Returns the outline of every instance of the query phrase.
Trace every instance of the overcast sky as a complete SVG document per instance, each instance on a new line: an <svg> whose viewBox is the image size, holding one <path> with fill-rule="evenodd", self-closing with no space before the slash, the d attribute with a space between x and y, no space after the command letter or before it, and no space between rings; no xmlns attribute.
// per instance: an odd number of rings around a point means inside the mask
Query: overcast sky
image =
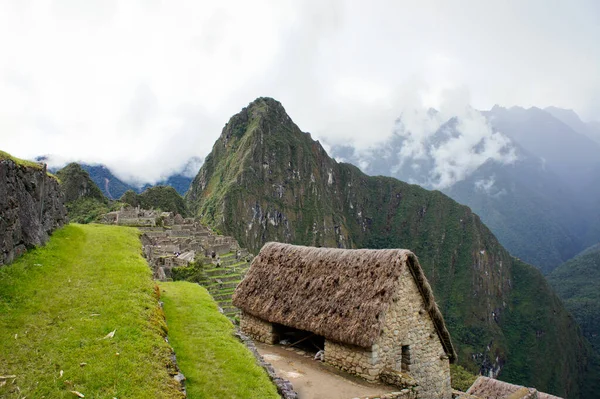
<svg viewBox="0 0 600 399"><path fill-rule="evenodd" d="M206 156L229 117L260 95L279 99L301 129L330 144L351 142L360 148L387 137L392 131L395 118L407 108L445 107L460 112L469 104L478 109L488 109L495 104L545 107L551 105L573 109L587 120L600 118L600 2L594 0L440 1L209 1L0 0L0 148L22 158L51 153L62 158L106 163L122 177L153 181L180 168L190 156Z"/></svg>

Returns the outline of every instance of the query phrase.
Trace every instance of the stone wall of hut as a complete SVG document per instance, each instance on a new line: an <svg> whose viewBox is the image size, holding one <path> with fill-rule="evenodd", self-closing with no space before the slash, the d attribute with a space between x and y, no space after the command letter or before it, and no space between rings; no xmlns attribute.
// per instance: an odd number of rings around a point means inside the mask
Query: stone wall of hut
<svg viewBox="0 0 600 399"><path fill-rule="evenodd" d="M392 299L392 303L385 314L383 333L373 346L374 356L388 368L411 376L420 388L419 393L419 398L428 399L448 399L452 398L449 361L435 328L433 321L425 308L424 301L414 280L407 266L403 265L400 284L397 292Z"/></svg>
<svg viewBox="0 0 600 399"><path fill-rule="evenodd" d="M324 361L329 364L336 366L342 370L361 377L369 381L374 381L378 380L381 371L384 365L379 360L376 352L360 347L332 341L326 339L324 350Z"/></svg>
<svg viewBox="0 0 600 399"><path fill-rule="evenodd" d="M396 371L398 380L414 379L419 391L419 398L428 399L450 399L452 395L449 362L429 313L425 309L425 305L417 286L407 266L403 266L400 284L397 292L392 299L392 303L385 314L384 325L382 334L371 348L367 349L326 340L324 361L343 370L371 381L380 380L383 372ZM398 385L408 388L413 384L407 383Z"/></svg>
<svg viewBox="0 0 600 399"><path fill-rule="evenodd" d="M240 329L242 331L253 339L257 341L269 344L274 344L278 342L278 338L275 331L273 324L253 316L243 311L240 317Z"/></svg>

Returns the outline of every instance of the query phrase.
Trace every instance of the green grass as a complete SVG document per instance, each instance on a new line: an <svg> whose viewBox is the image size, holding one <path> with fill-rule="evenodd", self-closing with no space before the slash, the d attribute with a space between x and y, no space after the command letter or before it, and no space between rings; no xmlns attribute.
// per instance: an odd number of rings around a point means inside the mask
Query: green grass
<svg viewBox="0 0 600 399"><path fill-rule="evenodd" d="M42 166L39 163L18 158L15 157L3 151L0 151L0 160L11 160L17 164L20 165L37 169L42 170Z"/></svg>
<svg viewBox="0 0 600 399"><path fill-rule="evenodd" d="M478 377L461 366L456 364L450 364L451 382L452 388L456 389L465 393L475 381Z"/></svg>
<svg viewBox="0 0 600 399"><path fill-rule="evenodd" d="M265 371L257 365L253 356L240 341L233 336L234 327L227 318L218 312L217 305L206 290L198 285L187 282L174 282L160 283L161 294L169 328L169 340L176 352L178 364L186 378L186 386L189 399L208 398L259 398L263 399L279 398L275 387L269 379Z"/></svg>
<svg viewBox="0 0 600 399"><path fill-rule="evenodd" d="M3 151L0 151L0 161L3 160L11 160L17 164L22 166L36 169L41 170L43 169L42 165L39 163L27 160L24 160L13 156ZM59 180L57 176L51 173L47 172L47 175L54 178L54 179Z"/></svg>
<svg viewBox="0 0 600 399"><path fill-rule="evenodd" d="M79 391L88 398L178 398L182 396L168 372L170 348L163 338L166 328L149 268L140 254L140 243L137 230L118 226L85 225L69 225L55 232L47 246L29 252L11 265L0 268L0 375L17 375L0 389L0 398L74 398L72 391ZM113 330L117 330L113 338L102 339Z"/></svg>

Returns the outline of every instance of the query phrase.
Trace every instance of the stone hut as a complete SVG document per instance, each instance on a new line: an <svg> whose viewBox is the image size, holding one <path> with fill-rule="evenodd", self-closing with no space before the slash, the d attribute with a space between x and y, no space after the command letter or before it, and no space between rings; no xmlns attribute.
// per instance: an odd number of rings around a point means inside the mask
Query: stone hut
<svg viewBox="0 0 600 399"><path fill-rule="evenodd" d="M259 341L271 344L279 342L282 328L302 330L324 338L324 361L341 369L371 381L379 380L405 387L417 385L418 397L428 399L450 399L452 395L449 364L456 359L456 354L442 316L435 302L432 290L415 255L407 250L398 249L376 250L353 250L297 246L272 242L266 244L252 263L247 275L235 290L232 303L242 311L240 322L242 331Z"/></svg>
<svg viewBox="0 0 600 399"><path fill-rule="evenodd" d="M562 399L562 398L538 391L534 388L529 388L482 376L480 376L467 391L467 394L483 399Z"/></svg>

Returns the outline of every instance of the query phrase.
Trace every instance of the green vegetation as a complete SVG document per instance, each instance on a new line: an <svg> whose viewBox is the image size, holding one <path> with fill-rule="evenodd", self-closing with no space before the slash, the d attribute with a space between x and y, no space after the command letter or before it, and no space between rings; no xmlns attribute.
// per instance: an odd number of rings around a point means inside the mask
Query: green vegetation
<svg viewBox="0 0 600 399"><path fill-rule="evenodd" d="M187 266L174 267L171 271L173 281L187 281L197 283L206 288L221 308L226 316L234 320L238 320L239 310L232 305L232 295L235 288L241 281L250 265L246 258L237 259L234 252L230 252L219 257L219 266L214 265L209 261L205 263L203 259L198 258Z"/></svg>
<svg viewBox="0 0 600 399"><path fill-rule="evenodd" d="M13 156L3 151L0 151L0 161L3 160L11 160L17 164L22 166L36 169L41 170L43 170L43 167L41 163L21 159ZM50 176L58 180L57 176L56 176L51 173L47 172L48 176Z"/></svg>
<svg viewBox="0 0 600 399"><path fill-rule="evenodd" d="M41 164L36 162L21 159L13 156L3 151L0 151L0 160L11 160L17 164L20 165L33 168L40 170L43 168Z"/></svg>
<svg viewBox="0 0 600 399"><path fill-rule="evenodd" d="M67 211L69 216L70 222L85 224L98 221L101 216L107 213L112 209L105 203L92 198L81 198L66 204Z"/></svg>
<svg viewBox="0 0 600 399"><path fill-rule="evenodd" d="M582 328L583 333L590 342L596 351L600 354L600 243L585 250L574 258L555 269L548 277L549 282Z"/></svg>
<svg viewBox="0 0 600 399"><path fill-rule="evenodd" d="M69 217L71 222L80 223L89 223L97 221L100 216L110 211L109 202L95 183L90 178L87 172L76 163L70 163L56 173L59 178L61 183L61 188L65 195L65 203Z"/></svg>
<svg viewBox="0 0 600 399"><path fill-rule="evenodd" d="M140 254L140 243L137 230L123 227L94 225L70 225L55 232L46 247L33 250L9 266L0 268L0 375L16 375L0 388L0 398L74 398L72 391L81 392L87 398L179 398L183 396L169 373L171 349L163 338L166 328L149 268ZM113 338L106 337L115 330Z"/></svg>
<svg viewBox="0 0 600 399"><path fill-rule="evenodd" d="M475 381L477 378L477 376L471 373L464 368L460 366L455 364L450 365L451 378L451 382L452 388L456 389L465 393Z"/></svg>
<svg viewBox="0 0 600 399"><path fill-rule="evenodd" d="M233 336L234 328L230 321L219 312L216 304L205 289L196 284L185 282L174 282L170 283L160 283L161 293L169 329L169 339L175 350L178 364L186 378L186 387L189 397L194 399L207 398L265 398L279 398L275 387L269 379L265 371L257 365L253 356L240 341Z"/></svg>
<svg viewBox="0 0 600 399"><path fill-rule="evenodd" d="M171 270L172 276L173 281L186 281L195 283L199 283L206 278L204 270L203 261L201 260L196 260L191 262L186 266L175 267Z"/></svg>
<svg viewBox="0 0 600 399"><path fill-rule="evenodd" d="M173 212L187 217L187 209L183 198L172 186L156 186L146 189L142 194L137 194L131 190L124 193L120 200L120 201L128 204L132 206L139 206L145 209L156 209L167 212Z"/></svg>
<svg viewBox="0 0 600 399"><path fill-rule="evenodd" d="M272 99L261 97L230 119L185 196L189 209L214 229L235 237L242 246L255 253L269 240L306 245L336 247L408 248L418 255L456 346L460 365L471 372L485 374L502 366L501 379L572 398L584 397L581 388L600 378L600 369L596 367L593 353L584 344L579 330L537 270L511 257L476 214L438 191L431 191L387 177L369 177L352 165L337 162L330 158L320 144L301 131L291 120L280 103ZM556 363L556 353L569 354Z"/></svg>

